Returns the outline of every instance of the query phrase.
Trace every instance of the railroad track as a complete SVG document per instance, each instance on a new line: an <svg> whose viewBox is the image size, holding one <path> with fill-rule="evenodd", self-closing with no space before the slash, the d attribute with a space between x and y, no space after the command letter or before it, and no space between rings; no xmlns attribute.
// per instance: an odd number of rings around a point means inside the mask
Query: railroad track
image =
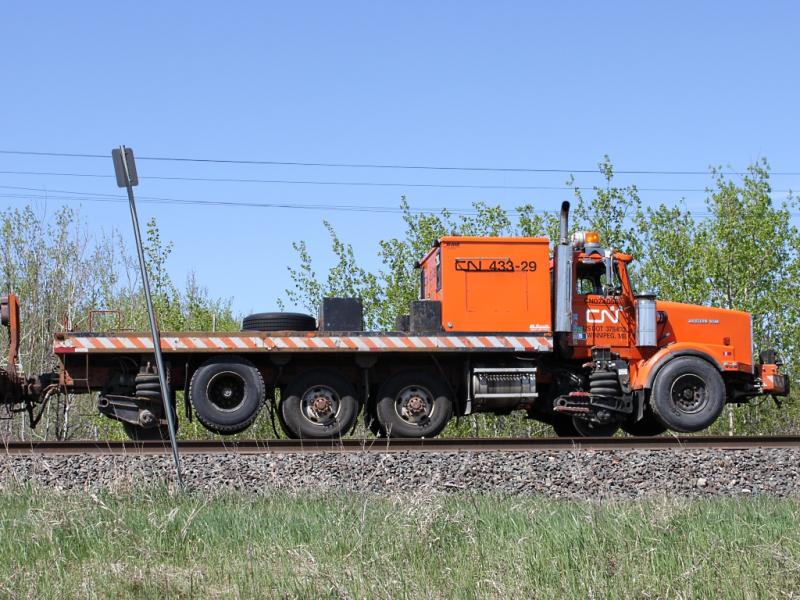
<svg viewBox="0 0 800 600"><path fill-rule="evenodd" d="M193 440L179 441L181 454L213 454L224 453L247 454L330 452L334 453L385 452L450 452L513 451L522 452L564 450L645 450L722 449L783 448L800 447L800 436L731 437L727 436L666 436L646 438L502 438L373 439L311 440L245 440L235 441ZM6 442L2 447L8 455L67 455L98 454L113 455L144 454L155 455L169 453L169 444L164 442L68 441Z"/></svg>

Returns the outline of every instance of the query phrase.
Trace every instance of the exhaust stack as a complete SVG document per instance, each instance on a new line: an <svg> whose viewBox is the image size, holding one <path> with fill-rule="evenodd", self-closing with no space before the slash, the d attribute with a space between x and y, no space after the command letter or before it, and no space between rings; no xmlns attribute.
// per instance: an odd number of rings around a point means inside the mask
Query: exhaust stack
<svg viewBox="0 0 800 600"><path fill-rule="evenodd" d="M570 205L568 201L564 201L561 206L560 221L560 243L555 246L554 257L554 333L568 334L572 329L573 255L572 247L569 242L569 225L568 221Z"/></svg>
<svg viewBox="0 0 800 600"><path fill-rule="evenodd" d="M560 245L569 244L568 233L568 221L570 204L567 200L562 203L560 214Z"/></svg>

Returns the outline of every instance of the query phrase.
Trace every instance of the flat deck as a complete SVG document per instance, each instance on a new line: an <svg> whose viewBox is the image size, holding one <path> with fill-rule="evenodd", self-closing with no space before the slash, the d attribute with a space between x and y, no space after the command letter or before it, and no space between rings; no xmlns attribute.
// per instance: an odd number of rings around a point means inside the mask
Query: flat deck
<svg viewBox="0 0 800 600"><path fill-rule="evenodd" d="M504 352L550 352L553 348L552 336L539 334L525 334L447 333L431 335L416 335L389 332L248 332L237 333L165 333L161 335L161 349L166 353L214 353L230 351L244 353L265 351L276 352L458 352L478 350ZM54 342L54 352L58 354L75 353L135 353L154 349L151 336L141 333L115 332L111 333L64 333L57 336Z"/></svg>

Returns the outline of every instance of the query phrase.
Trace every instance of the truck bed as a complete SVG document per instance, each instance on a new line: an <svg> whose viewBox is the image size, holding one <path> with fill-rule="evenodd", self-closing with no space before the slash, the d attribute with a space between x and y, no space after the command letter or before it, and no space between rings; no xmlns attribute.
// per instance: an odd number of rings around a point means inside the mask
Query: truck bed
<svg viewBox="0 0 800 600"><path fill-rule="evenodd" d="M429 335L412 335L400 332L258 332L248 331L237 333L203 332L189 333L165 333L161 335L161 349L166 353L211 353L230 352L234 353L267 352L457 352L477 350L507 352L551 352L553 347L552 336L526 333L513 334L461 333L445 333ZM146 334L133 332L87 333L58 333L53 345L55 354L82 353L117 353L122 354L137 353L153 349L152 337Z"/></svg>

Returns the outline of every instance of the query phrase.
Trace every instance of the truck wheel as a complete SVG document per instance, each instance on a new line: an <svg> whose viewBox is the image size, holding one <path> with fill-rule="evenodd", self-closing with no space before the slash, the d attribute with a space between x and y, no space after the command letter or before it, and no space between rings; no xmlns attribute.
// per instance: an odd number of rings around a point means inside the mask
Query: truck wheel
<svg viewBox="0 0 800 600"><path fill-rule="evenodd" d="M451 417L453 403L449 386L439 378L423 371L412 371L398 374L386 381L379 390L377 400L377 417L382 429L388 437L411 438L434 437L442 431Z"/></svg>
<svg viewBox="0 0 800 600"><path fill-rule="evenodd" d="M312 331L316 330L316 322L315 318L309 315L300 313L291 313L274 312L270 313L257 313L248 316L243 319L242 326L242 331L262 331L266 332L279 331Z"/></svg>
<svg viewBox="0 0 800 600"><path fill-rule="evenodd" d="M263 379L259 371L252 363L240 357L214 357L205 362L195 372L190 382L189 397L199 421L212 432L228 435L243 431L255 420L265 400L265 388Z"/></svg>
<svg viewBox="0 0 800 600"><path fill-rule="evenodd" d="M681 432L694 432L707 428L718 418L724 408L725 398L725 386L719 371L708 362L697 357L690 356L677 358L669 362L658 372L653 385L651 403L655 415L667 428Z"/></svg>
<svg viewBox="0 0 800 600"><path fill-rule="evenodd" d="M649 437L659 435L665 432L667 428L658 418L653 412L648 405L641 420L635 422L627 421L623 422L621 426L624 431L630 435L641 437Z"/></svg>
<svg viewBox="0 0 800 600"><path fill-rule="evenodd" d="M322 369L304 373L288 385L285 399L282 403L282 410L287 426L302 438L322 439L327 438L336 438L346 435L355 422L360 408L354 387L345 377L335 371Z"/></svg>

